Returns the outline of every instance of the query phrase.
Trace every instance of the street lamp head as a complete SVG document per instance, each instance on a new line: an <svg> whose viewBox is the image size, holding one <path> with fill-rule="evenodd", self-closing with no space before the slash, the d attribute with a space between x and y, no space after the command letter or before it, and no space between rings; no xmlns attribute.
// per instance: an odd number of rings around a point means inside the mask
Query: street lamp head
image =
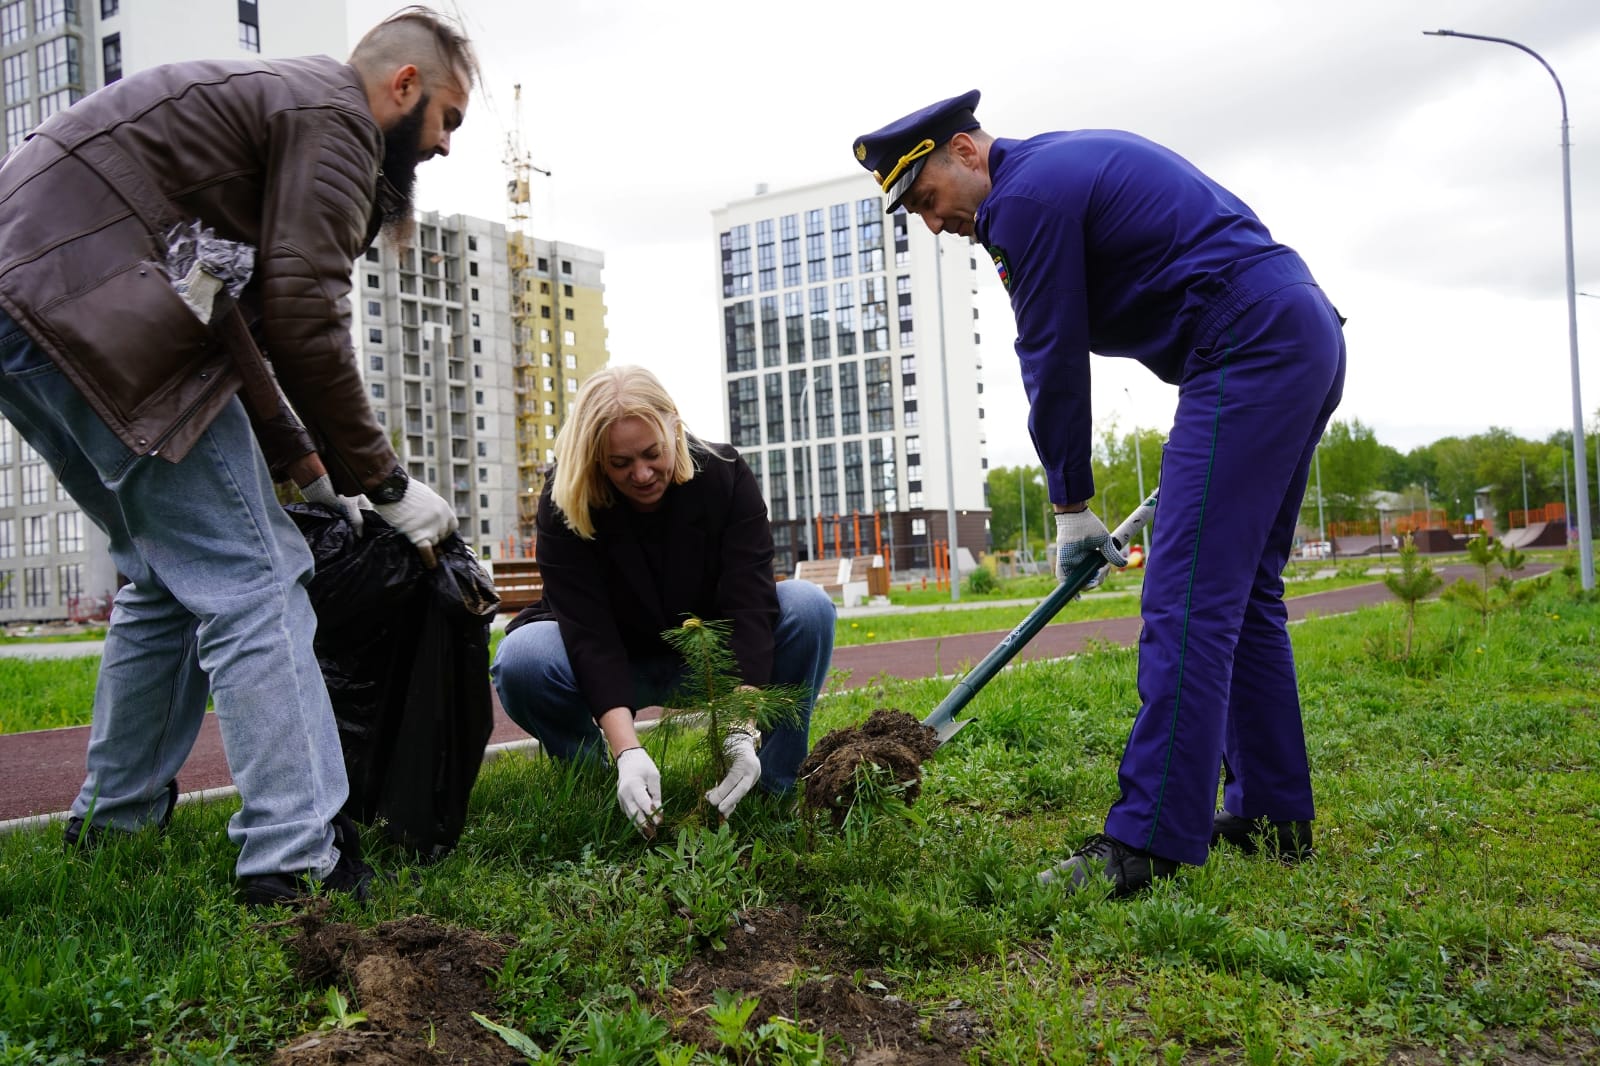
<svg viewBox="0 0 1600 1066"><path fill-rule="evenodd" d="M1422 31L1423 35L1438 36L1457 36L1456 31L1445 29L1430 31Z"/></svg>

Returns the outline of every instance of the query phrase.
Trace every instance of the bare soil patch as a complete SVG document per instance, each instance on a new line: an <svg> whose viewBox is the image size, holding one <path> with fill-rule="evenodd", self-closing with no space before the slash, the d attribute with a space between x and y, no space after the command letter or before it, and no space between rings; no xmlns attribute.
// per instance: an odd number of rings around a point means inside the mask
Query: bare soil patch
<svg viewBox="0 0 1600 1066"><path fill-rule="evenodd" d="M363 930L347 923L327 923L324 906L311 908L287 922L295 931L288 943L298 979L310 988L333 986L341 989L350 1001L350 1009L364 1013L367 1020L352 1028L307 1032L277 1051L271 1061L277 1066L330 1066L335 1063L380 1066L434 1062L521 1063L522 1057L471 1017L474 1011L495 1017L494 1000L486 979L502 966L509 945L469 929L445 927L424 916L411 916Z"/></svg>
<svg viewBox="0 0 1600 1066"><path fill-rule="evenodd" d="M959 1061L988 1032L976 1014L958 1002L919 1006L895 996L876 971L858 970L860 986L853 977L830 971L841 963L822 940L806 935L806 913L795 904L748 911L726 937L726 950L704 952L680 971L659 1008L672 1018L674 1038L712 1050L719 1048L704 1014L718 988L760 1000L750 1024L759 1025L777 1015L830 1038L829 1061L860 1066L931 1066Z"/></svg>
<svg viewBox="0 0 1600 1066"><path fill-rule="evenodd" d="M803 801L808 808L827 812L837 826L854 803L861 778L858 770L871 764L887 770L907 803L913 802L920 791L922 763L939 747L936 732L902 710L878 708L860 725L832 731L818 742L800 766L799 775L804 782Z"/></svg>

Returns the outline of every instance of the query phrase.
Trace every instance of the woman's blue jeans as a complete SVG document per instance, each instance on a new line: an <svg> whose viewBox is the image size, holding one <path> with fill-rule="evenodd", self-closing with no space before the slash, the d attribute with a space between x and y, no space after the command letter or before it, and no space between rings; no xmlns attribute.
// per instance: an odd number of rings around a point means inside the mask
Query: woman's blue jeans
<svg viewBox="0 0 1600 1066"><path fill-rule="evenodd" d="M524 624L503 638L490 672L507 716L534 735L548 753L557 758L602 758L606 744L578 687L556 621L542 621ZM803 694L797 719L765 733L758 755L763 767L759 788L778 795L791 791L807 751L811 710L827 676L833 646L835 607L823 590L808 582L790 580L777 583L780 614L775 633L771 684L799 687ZM683 661L674 655L632 662L636 700L633 709L664 704L682 684Z"/></svg>

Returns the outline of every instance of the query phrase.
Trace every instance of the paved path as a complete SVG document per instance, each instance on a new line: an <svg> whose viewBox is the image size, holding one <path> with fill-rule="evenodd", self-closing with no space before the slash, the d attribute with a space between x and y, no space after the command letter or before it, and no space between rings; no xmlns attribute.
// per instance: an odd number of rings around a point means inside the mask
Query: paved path
<svg viewBox="0 0 1600 1066"><path fill-rule="evenodd" d="M0 736L0 823L55 815L68 809L82 781L89 727L83 726ZM883 675L910 679L947 675L976 664L998 644L1005 632L988 632L836 648L831 664L848 675L844 687L860 687ZM1132 645L1141 628L1138 617L1080 622L1061 621L1044 628L1012 661L1061 658L1081 651L1091 642ZM178 778L184 793L232 786L214 716L207 715L194 747ZM1384 585L1374 583L1287 599L1291 620L1346 612L1392 598ZM491 745L526 742L529 736L508 719L496 701ZM1475 566L1446 566L1437 570L1447 583L1463 576L1476 577ZM1546 564L1529 565L1522 576L1534 576L1551 568ZM97 654L82 644L46 646L78 648L80 654ZM1070 618L1072 607L1069 603L1061 617Z"/></svg>

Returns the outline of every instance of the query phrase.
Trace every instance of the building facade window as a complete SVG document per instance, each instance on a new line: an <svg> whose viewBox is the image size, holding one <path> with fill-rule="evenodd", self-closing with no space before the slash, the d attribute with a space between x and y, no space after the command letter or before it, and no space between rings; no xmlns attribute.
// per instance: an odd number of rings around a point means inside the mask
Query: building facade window
<svg viewBox="0 0 1600 1066"><path fill-rule="evenodd" d="M22 547L24 556L31 556L48 554L50 550L50 539L47 515L29 515L22 519L23 542Z"/></svg>
<svg viewBox="0 0 1600 1066"><path fill-rule="evenodd" d="M44 567L34 567L24 570L24 602L26 607L44 607L49 605L50 594L48 569Z"/></svg>
<svg viewBox="0 0 1600 1066"><path fill-rule="evenodd" d="M6 150L9 151L21 144L32 127L31 116L32 107L26 103L6 109Z"/></svg>
<svg viewBox="0 0 1600 1066"><path fill-rule="evenodd" d="M59 26L78 24L78 0L34 0L34 28L36 33Z"/></svg>
<svg viewBox="0 0 1600 1066"><path fill-rule="evenodd" d="M11 558L15 556L16 549L15 540L15 527L14 520L10 518L2 518L0 522L0 558Z"/></svg>
<svg viewBox="0 0 1600 1066"><path fill-rule="evenodd" d="M122 79L122 51L120 39L120 32L108 35L102 39L102 62L103 80L106 85Z"/></svg>
<svg viewBox="0 0 1600 1066"><path fill-rule="evenodd" d="M82 511L74 510L57 512L57 551L61 553L75 553L83 551Z"/></svg>
<svg viewBox="0 0 1600 1066"><path fill-rule="evenodd" d="M261 52L260 32L258 26L252 23L240 20L238 34L240 47L247 52L257 53Z"/></svg>
<svg viewBox="0 0 1600 1066"><path fill-rule="evenodd" d="M28 55L25 51L6 57L3 63L5 102L8 106L26 102L31 94L29 77Z"/></svg>
<svg viewBox="0 0 1600 1066"><path fill-rule="evenodd" d="M82 595L82 564L73 563L57 565L58 606L68 606Z"/></svg>
<svg viewBox="0 0 1600 1066"><path fill-rule="evenodd" d="M22 489L21 494L21 501L24 505L45 503L48 499L48 480L46 476L46 468L42 462L25 463L21 468Z"/></svg>
<svg viewBox="0 0 1600 1066"><path fill-rule="evenodd" d="M17 602L15 580L15 572L10 570L0 570L0 609L14 609Z"/></svg>
<svg viewBox="0 0 1600 1066"><path fill-rule="evenodd" d="M28 31L25 6L25 0L13 0L0 7L0 44L8 45L16 43L28 36Z"/></svg>
<svg viewBox="0 0 1600 1066"><path fill-rule="evenodd" d="M39 92L46 93L63 88L82 88L82 76L78 37L65 35L43 42L35 48L35 55Z"/></svg>

